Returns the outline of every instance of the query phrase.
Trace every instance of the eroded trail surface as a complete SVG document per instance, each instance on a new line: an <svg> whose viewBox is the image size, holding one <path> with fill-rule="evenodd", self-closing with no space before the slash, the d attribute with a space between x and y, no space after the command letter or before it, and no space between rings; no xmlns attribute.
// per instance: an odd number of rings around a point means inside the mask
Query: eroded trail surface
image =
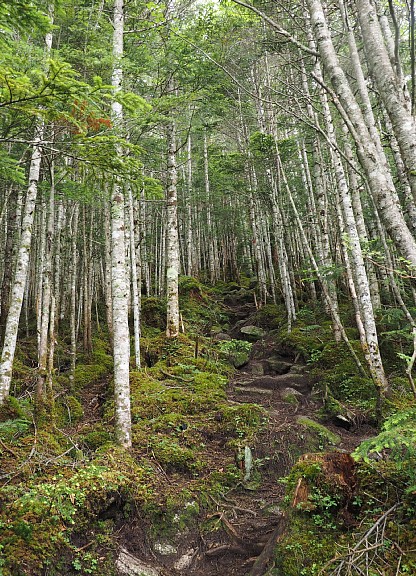
<svg viewBox="0 0 416 576"><path fill-rule="evenodd" d="M241 479L231 490L211 498L210 506L205 506L192 526L181 527L173 538L149 541L145 527L137 523L124 525L120 530L120 552L118 566L122 575L159 576L261 576L273 573L274 550L278 539L291 529L284 509L285 488L281 480L304 453L340 451L349 453L365 438L374 434L374 430L367 424L323 419L323 394L316 377L297 351L281 343L266 324L256 325L256 308L250 303L230 305L231 328L227 334L216 334L218 340L242 340L253 342L250 355L234 363L239 367L228 387L228 401L232 404L245 404L250 418L250 405L255 404L264 408L264 423L256 438L252 439L248 445L242 440L235 456ZM190 501L188 506L194 506L196 502ZM139 558L146 558L144 564Z"/></svg>
<svg viewBox="0 0 416 576"><path fill-rule="evenodd" d="M243 447L239 457L245 480L215 503L216 512L210 514L210 531L201 531L197 536L189 534L183 545L183 570L177 560L175 566L177 572L193 576L260 576L267 573L273 564L273 551L276 540L288 528L281 507L284 496L284 485L278 481L287 474L302 453L334 449L350 452L365 438L374 434L374 430L368 425L354 425L348 430L332 422L326 422L324 427L319 421L323 402L316 381L298 355L277 345L273 336L266 333L254 343L248 363L238 370L230 384L228 392L229 401L236 403L255 403L263 406L267 415L263 429L253 446ZM236 324L230 331L232 338L243 338L245 333L249 332L250 318L253 308L246 306L235 309Z"/></svg>

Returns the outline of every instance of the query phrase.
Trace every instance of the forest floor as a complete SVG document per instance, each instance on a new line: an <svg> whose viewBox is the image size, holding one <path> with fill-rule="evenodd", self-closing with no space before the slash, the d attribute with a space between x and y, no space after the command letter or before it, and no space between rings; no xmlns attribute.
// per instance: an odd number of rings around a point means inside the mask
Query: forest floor
<svg viewBox="0 0 416 576"><path fill-rule="evenodd" d="M175 576L181 574L192 576L261 576L272 569L275 544L285 530L285 514L282 507L286 487L280 482L300 456L307 452L334 450L350 453L365 439L374 435L377 431L368 424L356 422L349 431L328 421L322 426L322 395L316 392L314 386L316 381L309 371L309 367L291 352L276 345L275 338L266 335L253 345L248 363L236 371L228 386L227 399L230 404L254 403L263 407L266 415L265 422L254 443L241 451L238 464L245 479L218 498L211 497L211 507L200 516L197 526L179 533L172 543L157 544L153 562L149 562L143 574ZM234 339L241 337L240 328L251 323L256 311L254 305L238 304L228 309L235 322L228 332ZM125 551L144 549L133 526L125 525L120 532L120 544ZM228 439L224 438L211 447L213 460L221 460L221 455L216 452Z"/></svg>
<svg viewBox="0 0 416 576"><path fill-rule="evenodd" d="M374 458L358 464L349 455L366 439L377 437L378 430L370 424L374 416L374 389L367 379L362 379L344 346L333 341L330 323L324 315L306 310L289 335L277 306L254 307L252 291L235 288L229 293L207 294L193 282L183 303L186 333L171 342L163 333L164 305L152 297L144 304L143 368L131 371L133 449L127 453L115 445L111 354L105 334L95 340L92 354L79 357L74 386L68 396L68 378L63 345L57 381L56 423L41 430L31 423L29 396L36 368L31 368L29 351L22 352L18 375L22 390L0 420L0 464L3 483L0 505L0 576L72 576L92 574L98 576L308 576L333 573L321 570L333 558L337 562L354 549L354 542L368 542L362 535L390 509L399 511L379 533L381 541L368 543L367 557L360 552L358 563L369 556L375 574L396 575L416 572L413 538L412 499L416 491L412 457L398 467L385 449ZM398 428L400 455L406 445L408 421L403 419L403 432ZM400 387L397 398L407 407L407 397Z"/></svg>

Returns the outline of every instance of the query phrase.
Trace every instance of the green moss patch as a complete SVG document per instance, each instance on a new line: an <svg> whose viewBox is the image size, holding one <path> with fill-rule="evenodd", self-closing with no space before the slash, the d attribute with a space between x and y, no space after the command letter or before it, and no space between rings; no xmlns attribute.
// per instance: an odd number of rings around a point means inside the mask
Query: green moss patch
<svg viewBox="0 0 416 576"><path fill-rule="evenodd" d="M327 427L305 416L301 416L297 418L298 424L302 425L306 430L317 436L323 447L330 445L336 446L340 443L341 439L339 435L330 431Z"/></svg>

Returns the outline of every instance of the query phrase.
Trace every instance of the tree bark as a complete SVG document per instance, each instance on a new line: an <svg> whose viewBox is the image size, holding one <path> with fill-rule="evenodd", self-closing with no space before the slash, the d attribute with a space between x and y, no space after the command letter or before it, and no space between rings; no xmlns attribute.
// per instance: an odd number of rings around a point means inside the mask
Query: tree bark
<svg viewBox="0 0 416 576"><path fill-rule="evenodd" d="M113 349L114 367L114 383L116 426L115 430L118 443L125 448L129 448L132 444L131 437L131 418L129 372L130 350L130 340L128 320L128 286L126 272L125 221L124 194L120 180L116 178L113 185L111 201L111 259L112 317L114 341ZM124 9L123 0L114 0L114 24L113 47L114 66L112 78L112 85L116 93L121 90L123 76L121 60L123 55ZM111 108L113 124L119 132L122 126L123 112L121 104L114 101ZM118 146L117 154L122 155L122 150Z"/></svg>

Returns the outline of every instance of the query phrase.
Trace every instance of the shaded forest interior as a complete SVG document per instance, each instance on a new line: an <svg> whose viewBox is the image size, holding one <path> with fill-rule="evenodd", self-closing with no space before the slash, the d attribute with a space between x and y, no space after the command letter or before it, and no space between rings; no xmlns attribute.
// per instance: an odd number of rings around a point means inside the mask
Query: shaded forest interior
<svg viewBox="0 0 416 576"><path fill-rule="evenodd" d="M149 2L138 0L5 0L0 3L0 483L0 576L118 575L186 576L416 575L415 532L416 389L413 376L416 353L416 165L414 1L373 0L269 2L172 0Z"/></svg>

